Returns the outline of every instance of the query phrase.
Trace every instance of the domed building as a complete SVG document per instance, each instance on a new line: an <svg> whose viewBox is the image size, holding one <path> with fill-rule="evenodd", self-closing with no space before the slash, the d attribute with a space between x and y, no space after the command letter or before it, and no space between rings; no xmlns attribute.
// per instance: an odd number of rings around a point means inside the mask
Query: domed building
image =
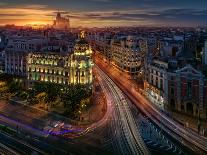
<svg viewBox="0 0 207 155"><path fill-rule="evenodd" d="M74 47L74 52L69 54L65 53L61 53L57 51L52 50L52 52L39 52L29 53L27 57L27 70L28 86L30 87L35 81L44 82L49 82L66 85L71 84L82 84L87 85L92 88L92 69L93 65L92 58L92 51L90 45L85 41L84 37L84 33L83 32L80 38L77 42Z"/></svg>
<svg viewBox="0 0 207 155"><path fill-rule="evenodd" d="M75 83L86 84L91 85L92 83L92 69L93 65L92 56L92 51L90 46L86 40L84 38L84 32L81 32L80 38L75 45L74 50L74 52L71 57L71 74L70 72L71 78L71 83Z"/></svg>

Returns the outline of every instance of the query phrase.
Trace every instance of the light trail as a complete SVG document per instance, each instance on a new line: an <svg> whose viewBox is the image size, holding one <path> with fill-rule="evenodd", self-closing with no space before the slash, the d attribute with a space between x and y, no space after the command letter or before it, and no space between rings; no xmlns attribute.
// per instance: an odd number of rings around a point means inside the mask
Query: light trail
<svg viewBox="0 0 207 155"><path fill-rule="evenodd" d="M108 75L135 105L144 113L148 116L150 120L157 124L162 130L169 134L175 139L179 141L182 137L182 143L189 148L194 151L198 153L207 152L207 138L201 136L194 132L187 129L178 123L174 120L170 118L163 113L154 106L144 97L138 92L136 90L136 85L135 85L129 80L124 77L124 78L120 77L120 78L117 77L121 75L120 71L110 69L100 63L100 61L96 61L97 65ZM191 146L193 145L194 147Z"/></svg>
<svg viewBox="0 0 207 155"><path fill-rule="evenodd" d="M149 154L149 152L144 143L140 134L139 135L139 130L137 125L131 112L127 101L126 100L122 92L116 85L101 69L96 66L94 67L96 67L101 78L103 79L104 83L102 86L104 86L103 89L106 89L108 93L107 92L108 96L113 97L114 110L113 115L113 120L117 120L113 122L115 130L116 133L120 133L122 134L117 136L122 139L120 141L119 139L117 144L120 149L122 154L126 154L126 150L128 154L134 154L132 155L141 154ZM123 148L127 149L124 151Z"/></svg>

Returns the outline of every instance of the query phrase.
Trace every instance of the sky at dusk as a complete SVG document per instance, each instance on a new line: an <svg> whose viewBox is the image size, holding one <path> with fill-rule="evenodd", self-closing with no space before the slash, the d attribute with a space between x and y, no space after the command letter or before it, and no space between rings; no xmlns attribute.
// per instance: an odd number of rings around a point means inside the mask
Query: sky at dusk
<svg viewBox="0 0 207 155"><path fill-rule="evenodd" d="M207 26L207 0L4 0L0 0L0 25L9 24L23 25L28 24L51 24L55 17L55 13L59 10L64 16L68 16L70 19L72 27L83 26L91 27L116 26L184 26Z"/></svg>

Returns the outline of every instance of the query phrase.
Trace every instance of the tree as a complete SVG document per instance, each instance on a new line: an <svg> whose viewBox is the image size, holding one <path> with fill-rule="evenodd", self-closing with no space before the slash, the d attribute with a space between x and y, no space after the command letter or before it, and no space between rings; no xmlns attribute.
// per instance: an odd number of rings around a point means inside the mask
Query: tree
<svg viewBox="0 0 207 155"><path fill-rule="evenodd" d="M29 97L29 95L27 91L22 91L19 95L19 97L25 100L27 100Z"/></svg>
<svg viewBox="0 0 207 155"><path fill-rule="evenodd" d="M43 93L38 93L40 94L36 95L36 99L38 102L39 103L45 103L47 97L47 93L45 92L41 92Z"/></svg>
<svg viewBox="0 0 207 155"><path fill-rule="evenodd" d="M11 81L12 82L8 84L10 92L13 93L17 94L22 91L23 88L22 87L21 81L18 79L14 79Z"/></svg>
<svg viewBox="0 0 207 155"><path fill-rule="evenodd" d="M2 97L6 95L9 91L9 89L6 83L7 82L0 82L0 97Z"/></svg>

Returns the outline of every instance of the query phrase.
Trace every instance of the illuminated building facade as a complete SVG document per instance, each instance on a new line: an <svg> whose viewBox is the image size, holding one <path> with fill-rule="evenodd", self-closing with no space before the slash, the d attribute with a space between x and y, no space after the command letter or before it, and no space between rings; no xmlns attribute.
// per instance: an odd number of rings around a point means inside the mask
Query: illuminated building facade
<svg viewBox="0 0 207 155"><path fill-rule="evenodd" d="M76 44L74 48L74 53L72 54L71 61L71 71L70 69L71 77L71 83L75 83L88 84L90 85L92 82L92 68L93 64L92 59L92 51L90 45L85 41L84 36L84 32L82 32L80 38L80 39Z"/></svg>
<svg viewBox="0 0 207 155"><path fill-rule="evenodd" d="M49 82L60 84L69 84L70 82L70 73L69 75L70 69L70 56L66 55L62 55L55 53L29 53L27 59L27 77L29 81L29 85L33 84L34 81L38 81Z"/></svg>
<svg viewBox="0 0 207 155"><path fill-rule="evenodd" d="M130 74L131 75L137 75L141 67L141 63L144 56L147 52L147 42L144 40L136 38L131 36L127 36L127 37L117 39L113 39L111 43L112 61L113 64L122 70Z"/></svg>
<svg viewBox="0 0 207 155"><path fill-rule="evenodd" d="M61 15L58 11L56 18L55 22L54 20L53 28L57 29L58 30L66 30L70 29L70 22L68 18L61 17Z"/></svg>
<svg viewBox="0 0 207 155"><path fill-rule="evenodd" d="M153 60L151 63L145 64L145 76L144 85L144 89L149 99L157 106L161 109L164 109L165 103L167 101L166 96L167 82L167 75L168 63L161 61L157 60Z"/></svg>
<svg viewBox="0 0 207 155"><path fill-rule="evenodd" d="M92 66L93 66L91 54L92 54L92 51L89 44L84 40L84 35L82 32L81 38L76 44L74 48L74 52L72 54L50 53L42 53L44 52L39 53L35 52L36 53L29 53L27 59L27 76L30 86L35 81L50 82L60 84L85 84L90 86L92 83Z"/></svg>
<svg viewBox="0 0 207 155"><path fill-rule="evenodd" d="M145 64L145 72L144 87L145 93L150 101L158 107L163 110L170 110L189 115L195 117L199 117L205 119L207 118L207 80L205 76L198 70L197 70L188 64L181 68L178 67L178 63L175 59L169 60L155 59Z"/></svg>

